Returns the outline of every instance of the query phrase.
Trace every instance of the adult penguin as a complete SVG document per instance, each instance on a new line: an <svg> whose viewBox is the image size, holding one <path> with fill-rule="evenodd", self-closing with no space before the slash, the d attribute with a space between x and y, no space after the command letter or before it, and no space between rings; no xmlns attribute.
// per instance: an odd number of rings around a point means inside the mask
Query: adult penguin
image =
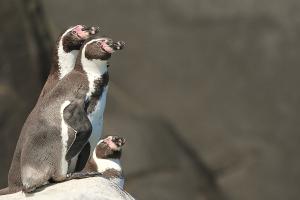
<svg viewBox="0 0 300 200"><path fill-rule="evenodd" d="M95 34L100 30L96 27L88 27L84 25L76 25L68 29L58 37L53 57L51 70L47 80L44 86L40 96L35 107L39 107L39 104L44 102L40 100L52 89L53 89L60 80L74 68L76 59L80 48L86 39ZM25 131L26 126L25 125L21 132L15 151L11 165L8 175L8 187L0 190L0 195L12 193L19 191L24 187L21 180L21 153L24 146L25 135L21 133ZM33 113L30 113L28 119L32 118Z"/></svg>
<svg viewBox="0 0 300 200"><path fill-rule="evenodd" d="M124 42L114 42L108 38L96 38L87 41L83 46L78 56L74 69L61 80L40 100L41 102L35 107L23 126L20 137L22 142L18 143L19 163L20 182L16 182L20 185L9 185L9 189L11 188L15 191L23 190L25 192L31 192L50 181L60 182L66 180L71 162L72 158L79 154L91 136L93 128L88 115L98 109L96 99L99 100L108 81L107 65L107 61L115 51L123 48Z"/></svg>
<svg viewBox="0 0 300 200"><path fill-rule="evenodd" d="M82 45L85 41L87 39L99 32L99 27L91 26L93 27L88 27L84 25L77 25L69 28L60 35L57 40L55 49L52 61L51 69L46 82L39 97L42 97L57 84L57 82L74 69L75 64L77 56Z"/></svg>

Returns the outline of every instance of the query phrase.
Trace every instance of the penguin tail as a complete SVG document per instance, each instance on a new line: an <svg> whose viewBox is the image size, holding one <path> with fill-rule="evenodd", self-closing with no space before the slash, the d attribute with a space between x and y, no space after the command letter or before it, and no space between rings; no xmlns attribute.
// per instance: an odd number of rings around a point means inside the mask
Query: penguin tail
<svg viewBox="0 0 300 200"><path fill-rule="evenodd" d="M0 190L0 195L4 195L9 194L11 193L8 187L4 188Z"/></svg>

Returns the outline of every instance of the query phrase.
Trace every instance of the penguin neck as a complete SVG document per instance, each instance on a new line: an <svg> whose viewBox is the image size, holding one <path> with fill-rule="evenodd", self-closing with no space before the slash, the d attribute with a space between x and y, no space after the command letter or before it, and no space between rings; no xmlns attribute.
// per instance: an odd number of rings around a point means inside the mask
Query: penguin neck
<svg viewBox="0 0 300 200"><path fill-rule="evenodd" d="M73 70L77 56L79 52L79 50L75 50L68 52L64 51L63 46L63 36L62 36L59 42L59 44L57 52L57 56L58 62L57 60L58 68L58 79L60 80L66 75Z"/></svg>
<svg viewBox="0 0 300 200"><path fill-rule="evenodd" d="M96 89L95 82L96 80L100 80L103 76L103 75L107 73L107 62L106 60L94 59L90 60L85 57L84 53L82 53L81 56L81 63L82 69L86 74L89 84L89 90L87 94L87 97L91 96L95 91ZM86 52L84 48L82 52Z"/></svg>
<svg viewBox="0 0 300 200"><path fill-rule="evenodd" d="M107 62L106 60L94 59L91 60L87 59L83 54L81 57L82 68L83 70L87 75L88 77L92 77L96 79L99 78L101 78L107 71Z"/></svg>
<svg viewBox="0 0 300 200"><path fill-rule="evenodd" d="M120 164L120 159L103 158L99 158L96 156L96 152L94 150L93 155L93 159L95 162L97 166L97 171L101 173L109 169L113 169L121 173L122 171L121 162Z"/></svg>

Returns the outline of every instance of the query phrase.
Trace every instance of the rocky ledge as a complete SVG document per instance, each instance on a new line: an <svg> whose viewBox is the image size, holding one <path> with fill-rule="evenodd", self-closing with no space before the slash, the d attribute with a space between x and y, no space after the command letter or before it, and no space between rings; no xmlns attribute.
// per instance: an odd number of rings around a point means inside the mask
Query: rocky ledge
<svg viewBox="0 0 300 200"><path fill-rule="evenodd" d="M38 191L32 194L25 194L22 192L17 193L8 195L0 196L0 200L21 200L25 199L38 200L79 200L83 199L88 200L135 200L132 196L112 182L104 178L100 177L92 177L94 178L89 178L73 180L61 183L53 184L42 188Z"/></svg>

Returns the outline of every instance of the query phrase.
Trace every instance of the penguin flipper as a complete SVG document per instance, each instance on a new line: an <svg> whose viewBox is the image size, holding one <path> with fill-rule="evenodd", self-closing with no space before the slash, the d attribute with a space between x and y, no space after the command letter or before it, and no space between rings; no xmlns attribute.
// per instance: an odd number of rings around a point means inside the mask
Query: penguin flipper
<svg viewBox="0 0 300 200"><path fill-rule="evenodd" d="M87 114L84 109L84 105L77 102L73 102L67 106L63 111L63 117L65 121L68 125L74 129L75 133L75 138L73 142L68 149L68 151L66 155L66 159L69 160L76 156L83 149L92 133L92 126L90 121L87 116Z"/></svg>
<svg viewBox="0 0 300 200"><path fill-rule="evenodd" d="M83 170L88 160L90 155L91 147L90 143L88 142L84 147L80 153L78 157L75 169L75 172L78 172Z"/></svg>

